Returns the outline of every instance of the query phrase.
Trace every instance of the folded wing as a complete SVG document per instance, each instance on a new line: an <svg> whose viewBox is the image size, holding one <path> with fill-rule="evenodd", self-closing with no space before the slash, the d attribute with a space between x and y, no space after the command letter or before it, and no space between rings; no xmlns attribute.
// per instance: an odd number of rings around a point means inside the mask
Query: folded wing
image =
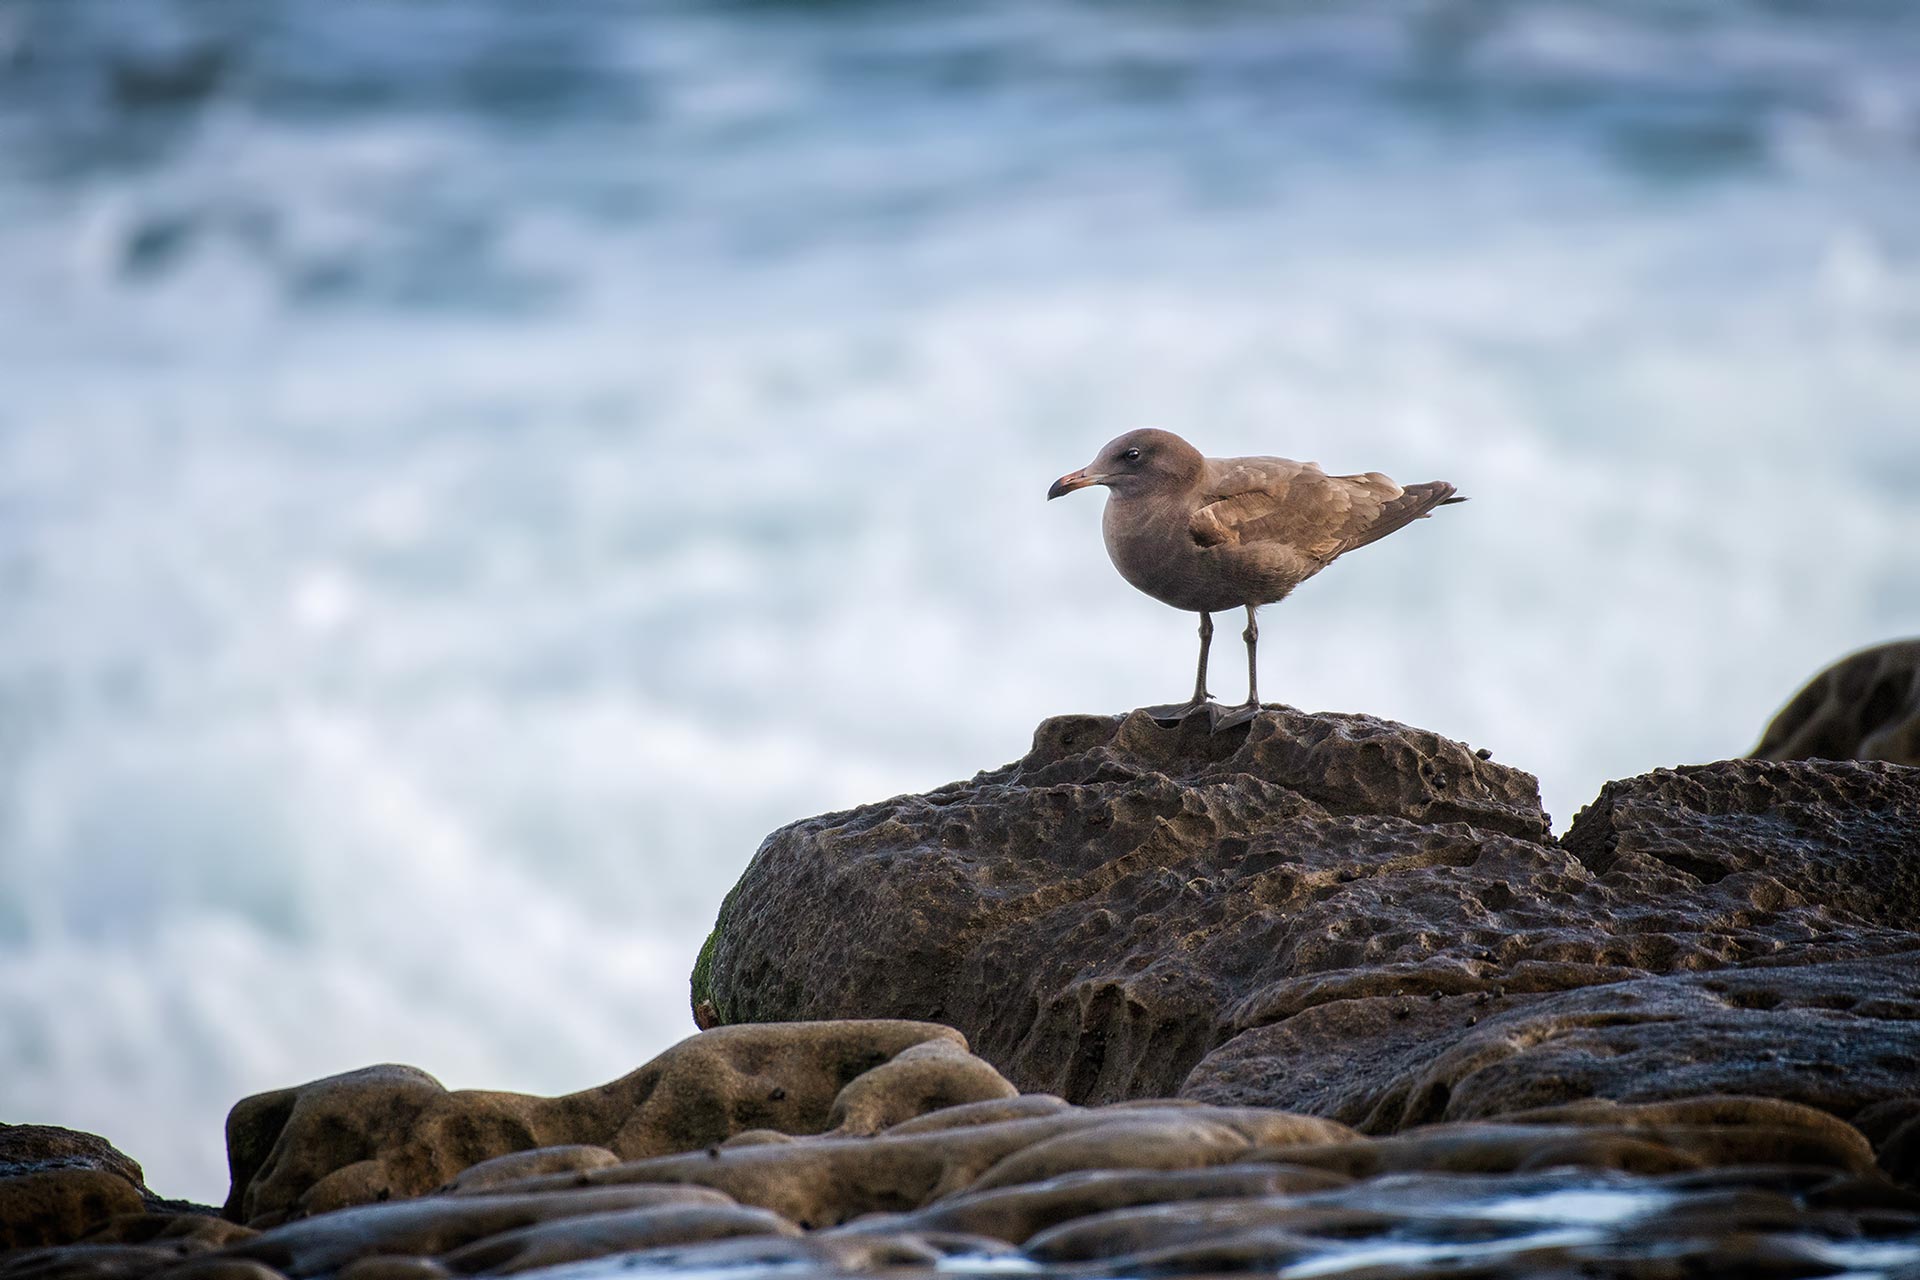
<svg viewBox="0 0 1920 1280"><path fill-rule="evenodd" d="M1457 500L1453 484L1432 481L1403 488L1381 473L1329 477L1317 464L1274 458L1247 458L1220 464L1209 480L1206 502L1189 520L1189 533L1202 548L1279 544L1323 565L1347 551L1385 536L1444 503Z"/></svg>

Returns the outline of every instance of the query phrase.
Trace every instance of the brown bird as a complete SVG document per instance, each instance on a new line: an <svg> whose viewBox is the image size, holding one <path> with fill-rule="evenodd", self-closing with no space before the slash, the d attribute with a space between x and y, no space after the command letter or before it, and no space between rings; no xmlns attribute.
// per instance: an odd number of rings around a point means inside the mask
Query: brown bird
<svg viewBox="0 0 1920 1280"><path fill-rule="evenodd" d="M1111 561L1129 583L1157 600L1201 615L1199 661L1193 698L1187 703L1148 709L1158 719L1175 722L1206 708L1215 731L1250 720L1258 711L1255 610L1278 601L1345 552L1375 541L1444 505L1466 501L1449 482L1433 481L1402 487L1381 473L1329 477L1317 464L1274 457L1207 458L1181 437L1162 430L1136 430L1109 442L1089 466L1060 477L1048 491L1049 500L1090 485L1105 485L1110 491L1103 519L1104 539ZM1205 687L1213 612L1236 607L1246 609L1249 689L1247 702L1229 710L1212 703Z"/></svg>

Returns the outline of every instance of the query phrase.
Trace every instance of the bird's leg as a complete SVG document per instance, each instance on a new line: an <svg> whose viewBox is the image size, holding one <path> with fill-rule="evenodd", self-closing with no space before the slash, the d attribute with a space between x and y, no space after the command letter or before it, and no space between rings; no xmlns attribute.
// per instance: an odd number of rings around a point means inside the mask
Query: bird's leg
<svg viewBox="0 0 1920 1280"><path fill-rule="evenodd" d="M1209 696L1206 689L1206 677L1209 653L1213 630L1210 612L1202 611L1200 617L1199 631L1200 645L1195 687L1192 703L1196 707L1207 701Z"/></svg>
<svg viewBox="0 0 1920 1280"><path fill-rule="evenodd" d="M1199 628L1200 646L1193 699L1185 704L1172 704L1147 708L1148 714L1157 721L1170 726L1176 724L1210 704L1210 699L1206 689L1206 676L1213 626L1210 613L1202 610Z"/></svg>
<svg viewBox="0 0 1920 1280"><path fill-rule="evenodd" d="M1247 614L1247 626L1243 634L1248 656L1249 690L1247 705L1257 709L1259 703L1257 691L1257 650L1258 632L1255 606L1249 604L1246 608Z"/></svg>
<svg viewBox="0 0 1920 1280"><path fill-rule="evenodd" d="M1242 635L1247 647L1249 688L1248 699L1243 705L1212 716L1212 728L1215 732L1249 722L1259 713L1260 705L1257 690L1257 652L1258 630L1255 612L1256 605L1246 605L1247 626Z"/></svg>

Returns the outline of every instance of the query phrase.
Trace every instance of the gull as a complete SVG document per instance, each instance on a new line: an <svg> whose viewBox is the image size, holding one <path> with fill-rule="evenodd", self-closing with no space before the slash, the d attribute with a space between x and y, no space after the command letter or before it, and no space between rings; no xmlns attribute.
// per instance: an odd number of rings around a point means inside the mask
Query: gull
<svg viewBox="0 0 1920 1280"><path fill-rule="evenodd" d="M1381 473L1329 476L1317 464L1276 457L1208 458L1172 432L1148 429L1132 431L1108 443L1090 465L1058 478L1047 491L1049 500L1095 484L1109 488L1102 536L1111 561L1124 579L1144 593L1175 608L1200 613L1200 647L1194 694L1189 702L1146 709L1159 721L1174 724L1205 709L1214 732L1252 720L1260 708L1257 690L1257 608L1281 600L1344 553L1373 542L1444 505L1466 501L1450 482L1434 481L1402 486ZM1205 685L1214 611L1245 608L1249 695L1245 703L1229 710L1213 704Z"/></svg>

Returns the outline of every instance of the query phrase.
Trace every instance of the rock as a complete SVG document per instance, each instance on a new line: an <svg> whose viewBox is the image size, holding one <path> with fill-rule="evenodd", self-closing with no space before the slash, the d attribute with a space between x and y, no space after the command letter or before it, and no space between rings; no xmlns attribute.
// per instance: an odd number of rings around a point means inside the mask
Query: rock
<svg viewBox="0 0 1920 1280"><path fill-rule="evenodd" d="M363 1259L394 1257L440 1257L477 1242L539 1226L592 1216L614 1216L661 1209L727 1209L733 1206L725 1195L698 1187L627 1185L572 1188L565 1194L501 1194L428 1197L341 1209L275 1227L222 1252L221 1257L258 1262L293 1278L328 1274Z"/></svg>
<svg viewBox="0 0 1920 1280"><path fill-rule="evenodd" d="M920 1232L955 1233L991 1237L1015 1245L1059 1223L1110 1210L1169 1202L1291 1194L1324 1190L1343 1185L1351 1180L1336 1172L1281 1164L1232 1164L1171 1171L1127 1169L1084 1170L1033 1183L980 1190L979 1185L941 1199L921 1210L873 1229L890 1231L909 1229ZM860 1230L858 1222L845 1230Z"/></svg>
<svg viewBox="0 0 1920 1280"><path fill-rule="evenodd" d="M863 1134L847 1129L732 1145L605 1164L602 1148L545 1148L503 1158L434 1194L325 1212L259 1232L196 1214L122 1216L85 1243L0 1256L0 1280L429 1280L509 1275L606 1258L599 1268L655 1273L937 1276L993 1269L1136 1275L1292 1268L1354 1276L1577 1276L1820 1275L1920 1260L1920 1198L1882 1178L1869 1137L1820 1109L1764 1098L1715 1096L1637 1104L1592 1099L1371 1138L1324 1118L1182 1100L1148 1100L1090 1108L1030 1095L965 1103ZM1914 1117L1888 1102L1865 1113L1881 1132L1899 1133ZM947 1060L946 1051L918 1054L913 1064Z"/></svg>
<svg viewBox="0 0 1920 1280"><path fill-rule="evenodd" d="M1594 874L1653 893L1674 882L1704 890L1730 881L1758 907L1770 911L1800 905L1827 912L1838 923L1864 922L1906 932L1920 929L1920 774L1908 767L1878 763L1788 763L1730 761L1664 770L1604 785L1598 798L1579 814L1561 843ZM1909 934L1920 949L1920 934Z"/></svg>
<svg viewBox="0 0 1920 1280"><path fill-rule="evenodd" d="M1070 1104L1056 1095L1042 1094L1022 1094L1009 1099L951 1106L893 1126L889 1131L894 1136L935 1132L957 1128L1051 1115L1070 1108Z"/></svg>
<svg viewBox="0 0 1920 1280"><path fill-rule="evenodd" d="M1770 760L1822 759L1827 760L1868 759L1920 767L1920 639L1880 645L1848 656L1819 673L1774 717L1751 755Z"/></svg>
<svg viewBox="0 0 1920 1280"><path fill-rule="evenodd" d="M138 1280L142 1277L173 1268L183 1256L171 1247L150 1245L76 1244L64 1246L0 1252L0 1276L8 1280Z"/></svg>
<svg viewBox="0 0 1920 1280"><path fill-rule="evenodd" d="M868 1272L900 1272L935 1277L934 1267L953 1250L953 1241L906 1235L840 1236L817 1233L803 1237L765 1236L647 1250L624 1256L621 1265L654 1274L673 1273L700 1275L748 1276L789 1271L802 1275L835 1276ZM966 1251L984 1255L988 1251L977 1246Z"/></svg>
<svg viewBox="0 0 1920 1280"><path fill-rule="evenodd" d="M480 1194L531 1177L555 1173L577 1172L614 1165L620 1163L620 1157L604 1147L587 1144L576 1144L537 1148L492 1158L469 1167L440 1189L455 1194Z"/></svg>
<svg viewBox="0 0 1920 1280"><path fill-rule="evenodd" d="M837 1122L876 1126L949 1101L1002 1097L1013 1090L986 1065L967 1053L965 1038L943 1025L882 1021L721 1028L692 1037L626 1077L605 1086L558 1098L475 1091L450 1092L425 1073L402 1065L377 1067L242 1100L231 1112L227 1127L233 1185L225 1216L263 1228L292 1216L422 1194L485 1162L519 1152L525 1157L517 1172L475 1174L475 1182L509 1182L540 1166L585 1169L597 1162L582 1146L603 1148L619 1161L713 1146L746 1129L814 1134ZM894 1060L920 1045L917 1057Z"/></svg>
<svg viewBox="0 0 1920 1280"><path fill-rule="evenodd" d="M1910 1119L1893 1131L1879 1149L1878 1162L1888 1176L1898 1182L1909 1186L1920 1187L1920 1116Z"/></svg>
<svg viewBox="0 0 1920 1280"><path fill-rule="evenodd" d="M58 1245L76 1241L94 1231L116 1215L144 1213L151 1198L144 1185L141 1166L98 1136L61 1127L27 1124L0 1124L0 1249Z"/></svg>
<svg viewBox="0 0 1920 1280"><path fill-rule="evenodd" d="M1247 1105L1281 1096L1375 1134L1436 1121L1484 1118L1595 1096L1636 1102L1732 1093L1789 1100L1850 1117L1877 1101L1910 1093L1920 1084L1920 950L1871 960L1725 970L1612 983L1551 995L1407 1002L1414 1016L1399 1022L1375 1000L1325 1004L1235 1038L1193 1071L1183 1092L1215 1103ZM1340 1078L1315 1075L1356 1043L1393 1044L1379 1062ZM1393 1042L1395 1032L1413 1038L1413 1044Z"/></svg>
<svg viewBox="0 0 1920 1280"><path fill-rule="evenodd" d="M67 1168L92 1169L112 1174L137 1187L144 1187L144 1176L140 1165L97 1135L54 1126L27 1124L0 1124L0 1178Z"/></svg>
<svg viewBox="0 0 1920 1280"><path fill-rule="evenodd" d="M929 1113L964 1104L989 1102L1018 1098L1018 1091L987 1063L969 1053L962 1043L931 1039L901 1051L889 1061L851 1080L836 1097L828 1118L828 1128L848 1134L872 1134Z"/></svg>
<svg viewBox="0 0 1920 1280"><path fill-rule="evenodd" d="M1014 1084L1086 1104L1165 1095L1323 1115L1377 1134L1433 1121L1488 1117L1594 1095L1634 1101L1736 1092L1812 1104L1842 1118L1915 1089L1920 972L1920 772L1888 764L1727 761L1610 783L1560 842L1549 837L1532 778L1430 733L1373 719L1268 708L1246 729L1211 735L1198 720L1169 730L1142 715L1047 720L1023 760L964 782L794 824L770 836L724 904L695 985L722 1021L880 1015L948 1020Z"/></svg>
<svg viewBox="0 0 1920 1280"><path fill-rule="evenodd" d="M970 1029L974 1048L1018 1085L1089 1103L1170 1094L1220 1037L1222 1016L1289 966L1346 967L1378 948L1357 930L1287 929L1290 909L1335 891L1342 875L1412 861L1445 875L1490 842L1517 859L1563 860L1547 841L1534 779L1429 733L1371 719L1268 710L1246 730L1210 736L1198 722L1163 730L1147 716L1058 718L1042 724L1025 759L967 782L793 825L769 837L722 910L709 955L707 998L726 1023L827 1016L882 1016L899 1007ZM1290 865L1303 852L1319 865Z"/></svg>
<svg viewBox="0 0 1920 1280"><path fill-rule="evenodd" d="M787 1219L765 1210L726 1204L694 1204L655 1207L569 1218L500 1233L448 1253L443 1264L457 1274L510 1274L574 1261L667 1246L741 1237L796 1236L801 1232Z"/></svg>
<svg viewBox="0 0 1920 1280"><path fill-rule="evenodd" d="M524 1196L584 1186L686 1184L719 1190L739 1203L771 1210L809 1230L841 1224L870 1214L907 1213L957 1191L1043 1179L1101 1161L1109 1168L1180 1168L1215 1163L1254 1148L1283 1142L1303 1146L1352 1140L1353 1130L1326 1120L1257 1109L1168 1105L1156 1106L1056 1109L1043 1114L906 1133L887 1131L872 1137L825 1135L791 1143L712 1148L699 1153L652 1158L579 1174L527 1179L511 1189Z"/></svg>
<svg viewBox="0 0 1920 1280"><path fill-rule="evenodd" d="M251 1260L216 1256L196 1258L181 1265L172 1267L161 1273L168 1280L284 1280L280 1273L265 1265Z"/></svg>

